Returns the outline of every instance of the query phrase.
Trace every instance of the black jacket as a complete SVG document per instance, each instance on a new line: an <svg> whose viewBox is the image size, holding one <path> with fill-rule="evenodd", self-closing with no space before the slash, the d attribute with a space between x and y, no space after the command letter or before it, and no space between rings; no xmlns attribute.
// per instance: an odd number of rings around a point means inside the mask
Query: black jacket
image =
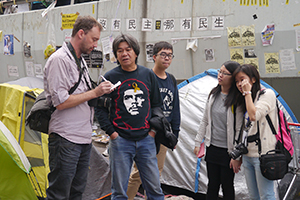
<svg viewBox="0 0 300 200"><path fill-rule="evenodd" d="M152 109L152 117L149 121L151 128L154 128L157 132L155 137L156 145L157 143L157 148L159 148L159 143L163 144L163 145L172 150L174 149L178 141L177 137L175 135L172 131L171 125L170 124L163 114L163 110L159 107L156 107ZM157 153L159 150L160 149L157 149Z"/></svg>

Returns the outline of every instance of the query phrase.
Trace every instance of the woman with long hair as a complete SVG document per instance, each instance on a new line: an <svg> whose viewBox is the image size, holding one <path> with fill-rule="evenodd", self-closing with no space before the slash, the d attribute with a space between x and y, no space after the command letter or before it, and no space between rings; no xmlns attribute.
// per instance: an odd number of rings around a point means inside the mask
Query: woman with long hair
<svg viewBox="0 0 300 200"><path fill-rule="evenodd" d="M207 200L217 200L219 191L221 185L223 193L223 199L231 200L235 199L234 184L234 173L237 173L240 169L241 161L231 159L229 154L233 151L236 137L242 124L243 113L240 106L234 105L235 97L238 92L232 75L236 69L240 66L239 63L232 61L226 61L221 67L218 72L218 85L212 89L208 97L203 117L195 139L195 144L194 153L197 155L199 151L201 142L204 138L204 143L206 147L206 152L205 159L207 167L208 181L209 179L206 197Z"/></svg>
<svg viewBox="0 0 300 200"><path fill-rule="evenodd" d="M277 113L276 108L276 96L273 90L269 89L261 90L259 73L255 67L249 64L244 64L237 69L234 73L233 76L236 82L236 86L240 92L237 95L237 101L242 105L245 112L244 119L246 128L249 128L247 137L248 141L248 145L246 145L249 153L242 155L244 171L247 185L250 197L251 200L275 200L274 185L273 181L267 179L261 174L258 148L255 142L250 142L251 136L256 135L259 129L259 135L261 146L261 154L265 154L269 150L275 149L276 139L267 121L266 116L268 114L275 128L278 127Z"/></svg>

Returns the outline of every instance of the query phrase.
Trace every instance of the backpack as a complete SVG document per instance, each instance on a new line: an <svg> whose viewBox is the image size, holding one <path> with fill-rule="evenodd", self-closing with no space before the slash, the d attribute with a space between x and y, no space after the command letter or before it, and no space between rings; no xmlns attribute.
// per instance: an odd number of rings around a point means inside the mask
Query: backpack
<svg viewBox="0 0 300 200"><path fill-rule="evenodd" d="M272 122L268 114L267 113L266 118L271 129L277 140L276 147L275 149L280 150L286 157L287 163L289 163L292 159L293 154L294 152L294 148L292 140L291 134L284 112L280 109L278 104L278 100L276 98L276 105L278 116L278 131L276 131ZM259 95L263 94L264 92L264 90L262 90Z"/></svg>

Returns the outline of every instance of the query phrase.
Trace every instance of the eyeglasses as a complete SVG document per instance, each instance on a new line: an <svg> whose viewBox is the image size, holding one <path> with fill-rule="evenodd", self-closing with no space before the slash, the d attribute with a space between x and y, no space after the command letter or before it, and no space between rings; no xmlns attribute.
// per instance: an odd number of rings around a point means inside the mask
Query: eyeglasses
<svg viewBox="0 0 300 200"><path fill-rule="evenodd" d="M163 52L161 53L156 55L158 55L165 59L167 56L169 59L173 59L174 57L174 55L173 54L169 54Z"/></svg>
<svg viewBox="0 0 300 200"><path fill-rule="evenodd" d="M219 68L218 70L217 70L219 74L221 74L225 76L228 75L226 76L230 76L233 75L220 70Z"/></svg>

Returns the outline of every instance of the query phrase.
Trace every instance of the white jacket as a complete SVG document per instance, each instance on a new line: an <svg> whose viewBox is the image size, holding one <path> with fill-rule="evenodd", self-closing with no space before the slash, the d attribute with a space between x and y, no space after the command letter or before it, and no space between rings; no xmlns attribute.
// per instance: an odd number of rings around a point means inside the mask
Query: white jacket
<svg viewBox="0 0 300 200"><path fill-rule="evenodd" d="M267 151L275 149L275 146L277 141L275 135L273 134L271 129L267 121L266 117L267 113L269 115L275 129L277 132L278 126L278 118L276 106L276 96L272 89L264 89L265 93L260 95L259 100L257 100L259 95L260 91L258 92L254 101L254 104L256 108L256 115L255 113L256 121L251 123L253 124L252 125L249 130L248 136L255 135L257 132L257 120L259 124L259 125L261 145L262 149L262 154L265 154ZM249 143L248 144L248 152L247 156L252 157L259 157L258 150L258 146L254 144L256 143L255 142ZM247 120L247 116L248 118L247 112L245 116Z"/></svg>

